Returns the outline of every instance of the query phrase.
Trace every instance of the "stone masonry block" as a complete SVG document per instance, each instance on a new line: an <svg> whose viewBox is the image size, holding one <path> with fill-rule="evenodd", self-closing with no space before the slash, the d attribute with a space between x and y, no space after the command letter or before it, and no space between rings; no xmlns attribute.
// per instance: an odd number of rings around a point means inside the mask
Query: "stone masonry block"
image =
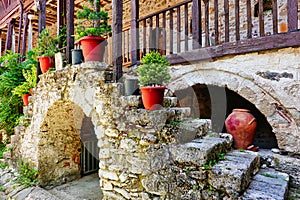
<svg viewBox="0 0 300 200"><path fill-rule="evenodd" d="M173 145L171 148L171 153L173 160L179 163L192 164L190 165L202 166L206 163L213 159L215 159L218 153L226 152L227 148L226 139L214 137L206 136L202 139L197 139L185 144Z"/></svg>
<svg viewBox="0 0 300 200"><path fill-rule="evenodd" d="M211 185L217 189L225 191L230 197L235 198L239 195L240 192L244 191L247 187L250 181L252 175L257 172L260 164L260 158L257 153L252 152L248 151L242 152L236 150L229 153L225 156L225 160L220 161L215 165L212 168L209 174L209 180L208 180Z"/></svg>

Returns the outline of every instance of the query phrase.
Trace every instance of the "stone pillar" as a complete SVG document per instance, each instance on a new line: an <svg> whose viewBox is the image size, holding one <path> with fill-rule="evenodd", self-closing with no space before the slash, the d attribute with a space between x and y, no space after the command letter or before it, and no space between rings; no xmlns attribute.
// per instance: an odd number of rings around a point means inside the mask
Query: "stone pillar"
<svg viewBox="0 0 300 200"><path fill-rule="evenodd" d="M28 50L29 52L32 48L32 36L33 38L32 29L32 18L35 16L31 15L28 15L29 22L28 31Z"/></svg>

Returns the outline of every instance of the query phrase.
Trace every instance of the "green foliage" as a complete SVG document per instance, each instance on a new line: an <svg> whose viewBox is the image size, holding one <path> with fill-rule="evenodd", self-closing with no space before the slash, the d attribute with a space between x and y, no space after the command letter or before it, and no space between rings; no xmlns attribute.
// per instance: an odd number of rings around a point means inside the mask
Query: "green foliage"
<svg viewBox="0 0 300 200"><path fill-rule="evenodd" d="M83 6L82 9L77 11L76 14L77 19L82 20L77 24L76 28L76 32L78 35L78 39L85 36L99 36L104 37L111 32L111 26L108 25L108 18L109 20L108 14L106 11L100 10L99 12L95 10L85 6ZM92 4L92 1L89 2Z"/></svg>
<svg viewBox="0 0 300 200"><path fill-rule="evenodd" d="M31 66L31 69L27 70L23 69L22 73L26 81L24 82L20 85L13 89L13 91L12 91L14 95L22 96L24 94L28 94L30 90L30 88L32 88L36 87L37 83L37 69L35 65L33 64L28 65Z"/></svg>
<svg viewBox="0 0 300 200"><path fill-rule="evenodd" d="M14 131L14 127L18 125L18 119L22 112L21 108L23 104L22 99L12 93L13 90L27 80L23 75L22 71L31 69L33 64L34 66L37 62L33 59L34 55L34 52L28 52L25 62L20 62L21 58L19 54L12 53L11 51L7 51L6 54L0 57L0 103L0 130L4 130L4 134L11 135Z"/></svg>
<svg viewBox="0 0 300 200"><path fill-rule="evenodd" d="M205 165L204 163L204 169L206 170L210 170L217 162L221 160L225 160L225 154L223 153L218 153L217 156L217 158L213 160L208 161Z"/></svg>
<svg viewBox="0 0 300 200"><path fill-rule="evenodd" d="M7 168L8 166L8 164L4 163L0 163L0 168L3 169Z"/></svg>
<svg viewBox="0 0 300 200"><path fill-rule="evenodd" d="M1 142L0 143L0 159L3 159L3 155L5 151L6 153L7 148L6 150L6 145ZM1 168L1 167L0 166L0 168Z"/></svg>
<svg viewBox="0 0 300 200"><path fill-rule="evenodd" d="M36 56L54 56L59 50L57 47L57 45L59 41L58 39L53 37L50 33L48 29L44 29L40 34L38 39L38 43L36 48L34 49L36 53Z"/></svg>
<svg viewBox="0 0 300 200"><path fill-rule="evenodd" d="M273 178L277 178L277 175L275 175L267 173L263 173L262 175L266 177Z"/></svg>
<svg viewBox="0 0 300 200"><path fill-rule="evenodd" d="M37 170L34 169L30 167L30 164L28 162L24 163L24 161L20 160L19 163L19 167L18 172L19 170L19 176L17 178L16 182L19 183L23 184L28 187L30 187L38 183L38 178L37 180L38 175Z"/></svg>
<svg viewBox="0 0 300 200"><path fill-rule="evenodd" d="M1 185L0 188L0 190L1 192L5 190L5 187Z"/></svg>
<svg viewBox="0 0 300 200"><path fill-rule="evenodd" d="M153 86L158 85L160 86L167 83L170 79L171 78L169 72L168 65L169 67L169 62L167 61L165 56L160 55L160 53L156 51L152 51L144 56L141 61L142 65L138 66L137 73L139 77L139 84L142 86Z"/></svg>

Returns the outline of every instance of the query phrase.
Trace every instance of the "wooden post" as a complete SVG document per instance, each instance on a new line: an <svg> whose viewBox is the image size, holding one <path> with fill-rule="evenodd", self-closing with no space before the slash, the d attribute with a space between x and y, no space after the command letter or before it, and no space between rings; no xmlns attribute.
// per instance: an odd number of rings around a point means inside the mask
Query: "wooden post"
<svg viewBox="0 0 300 200"><path fill-rule="evenodd" d="M2 36L1 38L2 34L2 30L0 28L0 56L2 56Z"/></svg>
<svg viewBox="0 0 300 200"><path fill-rule="evenodd" d="M19 28L18 38L17 45L17 53L20 53L21 43L21 34L23 19L23 4L20 0L19 2L20 6L20 13Z"/></svg>
<svg viewBox="0 0 300 200"><path fill-rule="evenodd" d="M39 0L39 23L38 32L41 33L46 27L46 0Z"/></svg>
<svg viewBox="0 0 300 200"><path fill-rule="evenodd" d="M23 61L26 54L26 43L27 37L28 21L28 15L26 12L24 15L24 24L23 31L22 46L22 51L21 53L22 59Z"/></svg>
<svg viewBox="0 0 300 200"><path fill-rule="evenodd" d="M113 25L112 30L113 48L112 52L114 52L113 55L113 78L116 83L123 75L122 68L122 24L123 4L122 0L113 0L112 3L112 11L113 15L112 17Z"/></svg>
<svg viewBox="0 0 300 200"><path fill-rule="evenodd" d="M298 0L288 0L287 8L288 14L288 31L293 31L298 29Z"/></svg>
<svg viewBox="0 0 300 200"><path fill-rule="evenodd" d="M138 30L139 26L138 22L139 14L139 1L137 0L131 0L131 54L132 66L137 64L137 62L139 59L139 34ZM145 37L144 40L146 39Z"/></svg>
<svg viewBox="0 0 300 200"><path fill-rule="evenodd" d="M67 0L66 7L66 13L67 31L67 38L66 55L67 63L71 63L71 49L75 48L74 47L74 0Z"/></svg>
<svg viewBox="0 0 300 200"><path fill-rule="evenodd" d="M201 0L193 0L192 9L192 24L193 22L192 30L192 34L193 42L192 40L193 49L196 49L200 47L201 40L201 36L202 34L199 29L201 21L200 19L202 18L200 17L201 11Z"/></svg>
<svg viewBox="0 0 300 200"><path fill-rule="evenodd" d="M8 29L6 37L5 51L13 49L12 48L12 38L14 23L15 23L15 19L10 19L10 21L8 23Z"/></svg>
<svg viewBox="0 0 300 200"><path fill-rule="evenodd" d="M59 35L63 32L61 30L63 26L64 25L66 20L65 21L66 15L66 1L64 0L57 0L57 35ZM63 47L61 41L59 41L58 47L61 48Z"/></svg>

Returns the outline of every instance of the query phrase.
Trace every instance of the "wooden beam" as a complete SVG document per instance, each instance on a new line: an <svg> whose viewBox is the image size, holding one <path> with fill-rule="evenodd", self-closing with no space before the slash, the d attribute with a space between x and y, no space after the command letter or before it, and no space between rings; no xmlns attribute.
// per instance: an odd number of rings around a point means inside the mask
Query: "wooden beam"
<svg viewBox="0 0 300 200"><path fill-rule="evenodd" d="M138 21L139 17L139 0L131 0L131 57L132 65L136 65L138 60L139 60L139 39L138 41L139 35L138 29L139 27ZM143 39L146 40L146 38Z"/></svg>
<svg viewBox="0 0 300 200"><path fill-rule="evenodd" d="M39 0L39 31L37 32L41 33L46 27L46 0Z"/></svg>
<svg viewBox="0 0 300 200"><path fill-rule="evenodd" d="M67 33L67 38L66 55L67 63L71 63L71 50L74 49L74 0L67 0L66 3L66 15Z"/></svg>
<svg viewBox="0 0 300 200"><path fill-rule="evenodd" d="M116 83L123 75L122 68L122 21L123 15L122 17L123 11L123 4L122 0L113 0L112 3L112 13L113 13L112 17L113 25L112 29L113 33L113 61L113 78ZM132 48L132 53L133 51L137 52L138 47L137 44L137 39L139 38L136 38L135 48ZM138 30L135 27L135 34L137 35ZM136 59L135 63L138 58L136 53ZM137 22L136 19L135 22Z"/></svg>
<svg viewBox="0 0 300 200"><path fill-rule="evenodd" d="M23 31L22 46L22 51L21 53L22 59L23 61L26 54L26 47L27 33L29 20L28 19L28 15L26 12L24 15L24 24Z"/></svg>
<svg viewBox="0 0 300 200"><path fill-rule="evenodd" d="M183 53L179 54L168 55L167 57L171 64L187 63L192 62L200 61L201 60L214 58L229 55L234 55L255 52L269 50L284 48L289 47L300 47L300 32L289 32L289 33L267 36L263 37L246 39L241 41L225 43L221 45L203 48Z"/></svg>
<svg viewBox="0 0 300 200"><path fill-rule="evenodd" d="M6 37L5 51L13 49L12 48L12 37L13 31L15 20L13 17L8 23L8 29Z"/></svg>
<svg viewBox="0 0 300 200"><path fill-rule="evenodd" d="M19 0L20 12L20 16L19 25L18 34L17 49L17 53L20 53L21 43L20 44L21 40L21 34L23 19L23 5L22 1Z"/></svg>
<svg viewBox="0 0 300 200"><path fill-rule="evenodd" d="M298 29L298 0L288 0L287 4L288 18L288 31L293 31Z"/></svg>

